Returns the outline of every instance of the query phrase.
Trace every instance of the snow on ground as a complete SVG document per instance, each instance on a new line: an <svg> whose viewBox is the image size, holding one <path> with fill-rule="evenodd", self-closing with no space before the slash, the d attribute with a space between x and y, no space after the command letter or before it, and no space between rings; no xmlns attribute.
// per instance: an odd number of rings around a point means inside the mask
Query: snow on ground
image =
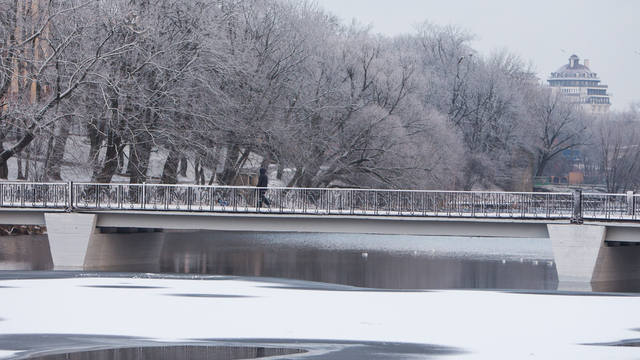
<svg viewBox="0 0 640 360"><path fill-rule="evenodd" d="M164 341L180 341L195 339L343 340L427 344L457 348L465 353L445 357L459 359L640 359L640 348L596 345L638 338L640 325L640 297L603 294L555 293L521 293L490 291L384 291L296 282L269 282L264 279L207 276L199 279L166 279L130 277L85 277L54 279L21 279L0 281L0 337L19 334L78 334L102 336L132 336ZM12 348L3 348L0 357L12 357Z"/></svg>

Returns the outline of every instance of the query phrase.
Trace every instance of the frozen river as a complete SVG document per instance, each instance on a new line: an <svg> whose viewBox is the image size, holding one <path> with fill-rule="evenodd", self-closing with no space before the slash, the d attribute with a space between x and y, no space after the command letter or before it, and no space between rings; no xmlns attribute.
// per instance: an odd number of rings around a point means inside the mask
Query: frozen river
<svg viewBox="0 0 640 360"><path fill-rule="evenodd" d="M568 286L558 284L550 241L542 239L499 239L346 235L207 233L168 233L159 265L146 269L122 269L118 272L52 272L46 238L0 238L0 296L0 358L22 358L63 359L72 351L79 358L184 358L221 359L265 357L283 359L579 359L640 359L640 302L636 284L600 284L591 291L564 291ZM117 355L99 350L121 348Z"/></svg>

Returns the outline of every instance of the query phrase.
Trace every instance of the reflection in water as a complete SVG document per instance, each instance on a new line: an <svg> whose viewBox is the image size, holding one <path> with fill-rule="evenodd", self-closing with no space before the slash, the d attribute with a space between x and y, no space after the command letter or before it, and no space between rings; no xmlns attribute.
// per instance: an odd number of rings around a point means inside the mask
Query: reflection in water
<svg viewBox="0 0 640 360"><path fill-rule="evenodd" d="M549 243L542 240L502 239L498 240L471 238L437 238L410 236L382 236L339 234L270 234L208 232L204 233L179 233L167 234L160 262L161 272L193 273L224 275L278 277L384 289L440 289L463 288L505 289L557 289L557 276Z"/></svg>
<svg viewBox="0 0 640 360"><path fill-rule="evenodd" d="M0 270L52 270L53 266L48 239L47 235L19 235L17 236L0 236Z"/></svg>
<svg viewBox="0 0 640 360"><path fill-rule="evenodd" d="M388 289L504 289L621 292L640 293L640 281L623 281L588 284L558 284L552 248L549 239L512 239L340 234L223 232L168 232L165 238L159 265L123 267L110 271L160 272L165 273L189 273L219 275L256 276L295 279L364 287ZM53 270L53 265L47 235L0 236L0 270Z"/></svg>
<svg viewBox="0 0 640 360"><path fill-rule="evenodd" d="M216 346L202 346L186 345L184 346L144 347L130 348L121 348L80 352L41 356L28 358L31 360L83 360L87 359L98 360L124 359L131 360L182 359L221 360L244 359L251 359L275 356L305 353L308 351L302 349L284 348L248 347Z"/></svg>
<svg viewBox="0 0 640 360"><path fill-rule="evenodd" d="M592 283L590 291L597 292L619 292L640 293L640 281L636 280L624 280L622 281L612 281Z"/></svg>

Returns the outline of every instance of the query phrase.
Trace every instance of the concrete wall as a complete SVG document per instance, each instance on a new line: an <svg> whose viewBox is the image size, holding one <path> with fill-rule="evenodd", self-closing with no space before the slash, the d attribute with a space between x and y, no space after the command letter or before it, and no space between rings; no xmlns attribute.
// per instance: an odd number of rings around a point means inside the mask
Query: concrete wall
<svg viewBox="0 0 640 360"><path fill-rule="evenodd" d="M632 238L636 231L625 231L618 229L612 230L616 237L627 239L626 242L611 241L606 242L606 232L611 230L607 226L590 225L561 225L553 224L548 226L550 238L552 243L558 276L561 282L584 282L591 283L640 279L640 247L630 240L640 241L640 238Z"/></svg>

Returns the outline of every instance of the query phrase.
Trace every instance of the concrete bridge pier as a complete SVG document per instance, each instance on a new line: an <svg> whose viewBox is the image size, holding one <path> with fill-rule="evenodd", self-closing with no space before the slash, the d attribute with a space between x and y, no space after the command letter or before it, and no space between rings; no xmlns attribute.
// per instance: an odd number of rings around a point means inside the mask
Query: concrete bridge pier
<svg viewBox="0 0 640 360"><path fill-rule="evenodd" d="M53 262L55 270L120 270L125 269L129 271L159 271L159 261L165 235L165 231L159 232L145 230L141 232L137 229L127 229L125 234L115 228L102 230L96 227L98 214L59 213L45 213L45 218Z"/></svg>
<svg viewBox="0 0 640 360"><path fill-rule="evenodd" d="M606 241L608 227L603 225L553 224L548 224L547 226L554 253L557 270L561 288L573 289L580 284L590 284L602 282L633 280L640 280L640 246L636 246L640 239L630 239L635 241Z"/></svg>

